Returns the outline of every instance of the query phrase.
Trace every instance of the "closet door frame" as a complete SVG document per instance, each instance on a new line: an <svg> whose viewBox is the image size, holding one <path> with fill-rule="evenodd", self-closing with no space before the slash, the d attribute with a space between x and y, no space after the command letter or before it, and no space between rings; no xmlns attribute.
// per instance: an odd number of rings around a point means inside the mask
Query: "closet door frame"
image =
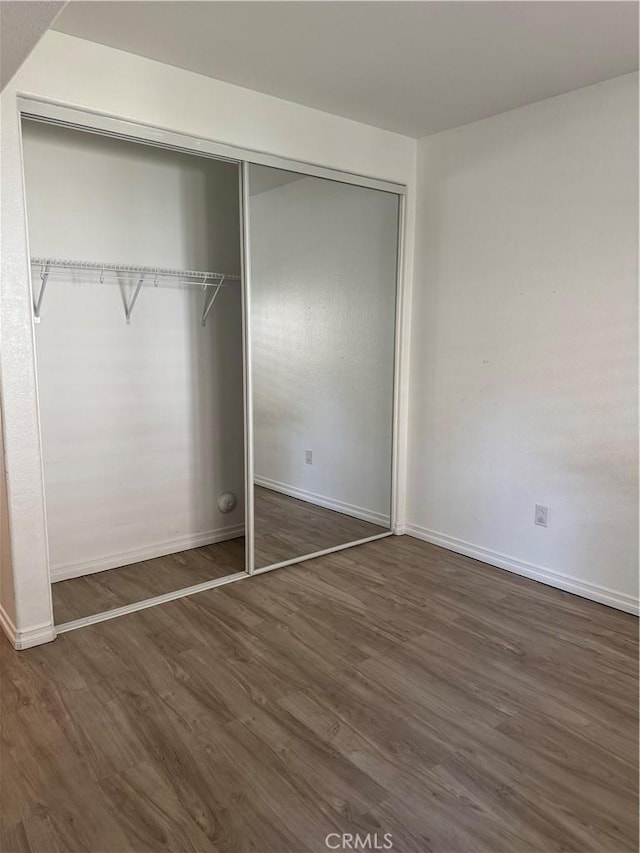
<svg viewBox="0 0 640 853"><path fill-rule="evenodd" d="M249 247L250 243L249 200L249 179L247 162L240 163L240 208L241 230L241 267L243 310L243 354L244 376L244 413L245 465L245 570L249 576L255 574L254 533L254 511L253 490L254 466L253 394L252 376L251 293L249 285L250 275L250 256Z"/></svg>
<svg viewBox="0 0 640 853"><path fill-rule="evenodd" d="M245 479L245 571L88 617L73 623L55 626L55 634L119 616L244 578L377 539L405 532L399 516L399 499L404 490L404 473L399 451L400 437L404 432L402 417L407 406L401 406L401 391L406 371L403 364L403 331L408 323L405 302L406 185L258 151L230 145L204 138L70 106L59 102L25 96L17 97L18 115L21 129L23 120L37 121L76 130L211 158L236 164L239 171L243 324ZM253 418L250 333L251 325L250 288L248 186L248 168L254 164L388 192L398 196L398 215L392 442L391 465L391 522L389 531L256 570L254 565L253 454ZM40 432L38 387L36 382L35 392L38 411L38 428ZM47 544L47 572L50 586L50 568ZM28 262L30 290L32 294L31 267ZM42 496L44 501L44 479L42 471ZM40 461L42 470L42 454L40 441ZM45 542L48 537L45 523ZM52 612L50 589L49 600Z"/></svg>
<svg viewBox="0 0 640 853"><path fill-rule="evenodd" d="M361 174L330 168L324 166L218 142L204 138L119 118L109 115L69 106L53 101L20 96L17 101L20 117L64 126L74 129L135 141L192 154L199 154L237 163L247 162L252 164L268 166L279 169L385 191L402 196L406 194L406 185Z"/></svg>

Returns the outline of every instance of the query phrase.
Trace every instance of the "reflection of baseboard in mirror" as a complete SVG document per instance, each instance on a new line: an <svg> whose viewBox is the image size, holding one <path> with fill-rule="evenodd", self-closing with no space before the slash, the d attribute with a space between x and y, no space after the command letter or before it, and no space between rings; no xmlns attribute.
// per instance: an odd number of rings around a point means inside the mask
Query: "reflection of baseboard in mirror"
<svg viewBox="0 0 640 853"><path fill-rule="evenodd" d="M50 570L51 582L55 583L159 558L189 550L200 548L244 536L244 524L193 534L189 534L122 553L105 555L88 560L85 559L58 565L52 565Z"/></svg>
<svg viewBox="0 0 640 853"><path fill-rule="evenodd" d="M390 516L373 510L357 506L309 491L292 485L279 482L268 478L254 475L254 484L303 501L359 519L388 528L390 524Z"/></svg>

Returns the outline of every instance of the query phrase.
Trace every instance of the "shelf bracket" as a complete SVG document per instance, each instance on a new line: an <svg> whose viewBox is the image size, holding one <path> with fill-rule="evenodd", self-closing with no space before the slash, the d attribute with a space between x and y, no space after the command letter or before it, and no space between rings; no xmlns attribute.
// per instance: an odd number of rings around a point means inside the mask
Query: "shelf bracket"
<svg viewBox="0 0 640 853"><path fill-rule="evenodd" d="M34 301L34 322L39 323L40 321L40 314L45 290L50 272L50 267L48 263L42 265L40 274L41 284L37 298Z"/></svg>
<svg viewBox="0 0 640 853"><path fill-rule="evenodd" d="M144 276L143 274L139 280L130 302L128 305L125 302L125 310L126 320L127 324L130 324L131 315L139 294L144 281Z"/></svg>
<svg viewBox="0 0 640 853"><path fill-rule="evenodd" d="M217 295L221 288L224 282L226 276L223 275L221 278L219 283L213 289L212 295L207 299L205 301L201 324L204 327L206 324L206 320L212 308Z"/></svg>

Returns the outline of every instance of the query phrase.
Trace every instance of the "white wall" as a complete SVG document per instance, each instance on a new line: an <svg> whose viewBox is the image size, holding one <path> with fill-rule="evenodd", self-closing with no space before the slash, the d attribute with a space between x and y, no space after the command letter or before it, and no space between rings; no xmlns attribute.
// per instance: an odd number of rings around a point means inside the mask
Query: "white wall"
<svg viewBox="0 0 640 853"><path fill-rule="evenodd" d="M9 504L17 634L13 641L24 646L53 638L37 406L21 161L16 96L21 93L243 147L408 184L405 286L412 282L413 233L415 218L415 140L237 87L116 50L54 32L48 32L2 94L2 280L0 326L3 352L1 364ZM400 393L406 407L407 373L403 374ZM401 471L406 451L401 437Z"/></svg>
<svg viewBox="0 0 640 853"><path fill-rule="evenodd" d="M637 75L629 75L421 140L419 152L419 189L421 204L417 234L418 268L413 309L410 434L409 530L424 538L627 609L637 607L638 576L637 425L637 160L638 150ZM535 503L550 506L549 528L533 526Z"/></svg>
<svg viewBox="0 0 640 853"><path fill-rule="evenodd" d="M385 526L390 522L395 312L395 285L397 258L398 197L391 194L314 178L304 178L250 197L251 316L254 411L255 476L258 483ZM250 180L264 181L265 168L252 166ZM305 450L313 451L312 465L305 463Z"/></svg>
<svg viewBox="0 0 640 853"><path fill-rule="evenodd" d="M241 534L243 521L243 394L241 290L239 281L221 289L204 329L201 325L203 290L174 287L142 288L129 325L125 322L122 295L114 277L107 275L103 286L97 276L55 273L47 285L36 335L39 391L51 575L54 580L116 566ZM234 165L26 121L23 139L30 247L33 256L240 273L238 168ZM216 498L224 490L237 493L236 510L224 515L217 509ZM122 283L129 300L138 279L134 277Z"/></svg>

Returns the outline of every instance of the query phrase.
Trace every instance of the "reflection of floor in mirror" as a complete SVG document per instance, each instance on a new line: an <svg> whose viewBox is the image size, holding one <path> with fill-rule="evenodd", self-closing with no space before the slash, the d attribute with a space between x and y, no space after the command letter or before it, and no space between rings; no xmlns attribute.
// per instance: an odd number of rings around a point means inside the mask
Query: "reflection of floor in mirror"
<svg viewBox="0 0 640 853"><path fill-rule="evenodd" d="M137 563L52 584L52 592L55 624L60 624L235 573L244 571L244 537L234 539Z"/></svg>
<svg viewBox="0 0 640 853"><path fill-rule="evenodd" d="M388 528L362 520L300 500L260 486L255 486L255 567L259 568L385 532Z"/></svg>

